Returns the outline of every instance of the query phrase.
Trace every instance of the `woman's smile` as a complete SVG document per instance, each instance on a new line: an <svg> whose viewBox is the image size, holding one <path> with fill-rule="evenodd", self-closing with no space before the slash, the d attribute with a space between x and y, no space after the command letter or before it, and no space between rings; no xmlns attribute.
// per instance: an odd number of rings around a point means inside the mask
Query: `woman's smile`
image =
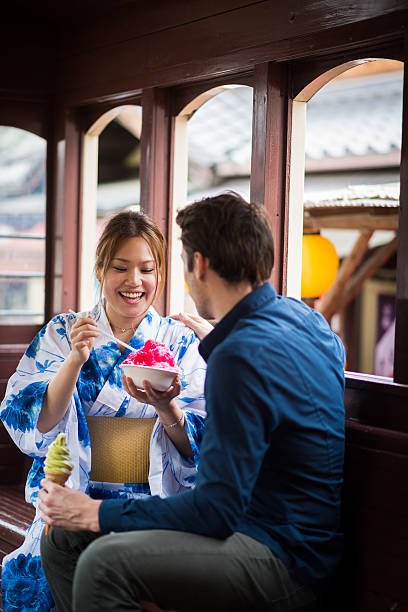
<svg viewBox="0 0 408 612"><path fill-rule="evenodd" d="M118 292L125 301L130 304L135 304L139 302L143 297L146 293L141 291L136 292L132 291L120 291Z"/></svg>

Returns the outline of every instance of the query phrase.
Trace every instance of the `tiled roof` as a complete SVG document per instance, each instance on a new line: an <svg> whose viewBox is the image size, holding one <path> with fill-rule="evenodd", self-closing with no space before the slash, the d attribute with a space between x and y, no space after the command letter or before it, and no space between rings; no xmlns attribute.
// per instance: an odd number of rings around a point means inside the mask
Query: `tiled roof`
<svg viewBox="0 0 408 612"><path fill-rule="evenodd" d="M189 155L190 159L201 166L210 167L228 160L238 164L247 164L251 154L252 120L252 87L237 87L223 92L212 98L197 110L188 123Z"/></svg>
<svg viewBox="0 0 408 612"><path fill-rule="evenodd" d="M361 207L398 208L399 205L400 187L399 182L377 185L354 185L344 189L339 189L325 192L322 198L322 193L314 194L310 193L305 196L304 205L306 210L324 207Z"/></svg>
<svg viewBox="0 0 408 612"><path fill-rule="evenodd" d="M382 155L400 150L402 117L402 70L370 76L333 81L320 90L307 105L307 115L305 144L306 158L317 160L374 154ZM209 167L229 161L238 166L246 165L249 169L251 150L252 115L252 88L241 87L225 91L205 103L189 121L189 156L198 165Z"/></svg>
<svg viewBox="0 0 408 612"><path fill-rule="evenodd" d="M401 148L402 113L402 93L403 81L402 72L398 71L360 78L346 79L331 82L316 94L307 105L307 119L305 147L307 157L314 159L322 159L326 157L344 157L350 155L362 156L370 153L385 154Z"/></svg>

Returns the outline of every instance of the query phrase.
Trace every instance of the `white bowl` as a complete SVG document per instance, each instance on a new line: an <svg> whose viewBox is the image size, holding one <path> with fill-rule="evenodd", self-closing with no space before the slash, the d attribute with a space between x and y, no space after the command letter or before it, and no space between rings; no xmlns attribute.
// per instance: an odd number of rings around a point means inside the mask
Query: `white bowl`
<svg viewBox="0 0 408 612"><path fill-rule="evenodd" d="M178 373L177 371L165 370L165 369L139 365L130 365L122 364L121 367L123 369L125 376L130 377L138 388L143 388L143 380L149 381L154 389L158 391L166 391L172 384Z"/></svg>

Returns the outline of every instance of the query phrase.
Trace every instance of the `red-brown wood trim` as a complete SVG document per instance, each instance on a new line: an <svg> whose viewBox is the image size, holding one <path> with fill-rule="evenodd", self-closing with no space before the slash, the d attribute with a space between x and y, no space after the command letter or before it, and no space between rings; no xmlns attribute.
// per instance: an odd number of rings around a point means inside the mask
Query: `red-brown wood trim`
<svg viewBox="0 0 408 612"><path fill-rule="evenodd" d="M2 350L4 350L6 354L10 352L10 348L2 349L6 345L12 346L17 345L28 345L42 326L40 325L0 325L0 354Z"/></svg>
<svg viewBox="0 0 408 612"><path fill-rule="evenodd" d="M275 63L267 63L255 66L254 81L253 121L250 198L252 202L263 204L270 215L275 248L275 262L271 277L271 281L276 290L280 293L284 290L283 279L286 265L285 254L285 246L286 240L284 235L287 213L286 178L285 178L287 147L288 103L286 91L286 74L285 67Z"/></svg>
<svg viewBox="0 0 408 612"><path fill-rule="evenodd" d="M354 60L370 58L399 60L404 62L404 45L402 31L395 40L377 43L371 43L358 49L353 49L298 61L292 62L291 67L292 74L291 85L291 95L294 99L309 84L321 75L333 68Z"/></svg>
<svg viewBox="0 0 408 612"><path fill-rule="evenodd" d="M50 270L50 287L51 291L49 304L50 312L46 311L46 321L53 316L62 312L63 288L63 251L64 229L64 216L65 212L64 191L65 187L64 183L66 150L65 127L66 116L64 107L55 104L50 120L52 124L52 131L50 137L51 159L50 161L52 176L49 184L47 179L48 196L51 200L50 227L53 239L52 252L49 260Z"/></svg>
<svg viewBox="0 0 408 612"><path fill-rule="evenodd" d="M169 161L171 122L169 108L169 96L166 90L156 88L144 90L142 98L142 111L143 115L141 141L140 179L141 187L141 208L158 224L168 241L169 235L169 218L168 214L169 192L169 181L170 165ZM156 301L155 306L161 314L167 314L166 289L162 294Z"/></svg>
<svg viewBox="0 0 408 612"><path fill-rule="evenodd" d="M253 70L242 72L237 71L236 73L204 80L202 82L183 85L173 88L172 93L171 113L176 116L181 112L183 108L198 96L203 93L218 86L230 84L246 85L252 87L254 82Z"/></svg>
<svg viewBox="0 0 408 612"><path fill-rule="evenodd" d="M111 109L124 105L141 105L141 92L135 95L125 96L119 95L109 101L101 103L99 100L97 104L78 108L77 112L78 122L78 126L82 133L86 133L93 124L102 116Z"/></svg>
<svg viewBox="0 0 408 612"><path fill-rule="evenodd" d="M49 107L48 99L44 98L33 101L27 100L14 100L0 99L0 124L25 130L43 138L47 138L47 127Z"/></svg>
<svg viewBox="0 0 408 612"><path fill-rule="evenodd" d="M394 359L394 380L399 383L408 383L408 268L407 264L408 260L408 68L406 60L404 72L403 100L401 158L400 169L400 196L397 257L397 279L396 312L395 346ZM405 53L408 61L408 34L405 43Z"/></svg>
<svg viewBox="0 0 408 612"><path fill-rule="evenodd" d="M57 153L56 148L57 146L55 128L55 113L49 108L49 126L47 144L46 175L46 242L45 265L45 291L44 314L44 320L47 321L53 316L53 310L55 287L54 271L55 263L56 231L55 221L56 211L55 201L56 189L55 182L57 178L57 168L56 159Z"/></svg>
<svg viewBox="0 0 408 612"><path fill-rule="evenodd" d="M79 235L80 213L80 175L81 153L81 134L78 128L77 120L73 111L66 114L65 125L65 151L63 216L62 239L62 311L66 312L70 309L79 309L79 260L80 252Z"/></svg>
<svg viewBox="0 0 408 612"><path fill-rule="evenodd" d="M175 116L171 116L170 121L169 157L169 170L168 183L169 187L168 198L168 216L167 239L167 260L166 275L165 298L166 310L163 314L170 315L175 313L169 312L170 304L170 294L171 286L170 288L171 268L171 254L174 247L172 237L172 229L171 224L173 216L174 207L178 208L178 203L173 200L174 163L174 158ZM171 109L172 105L171 98L169 102Z"/></svg>

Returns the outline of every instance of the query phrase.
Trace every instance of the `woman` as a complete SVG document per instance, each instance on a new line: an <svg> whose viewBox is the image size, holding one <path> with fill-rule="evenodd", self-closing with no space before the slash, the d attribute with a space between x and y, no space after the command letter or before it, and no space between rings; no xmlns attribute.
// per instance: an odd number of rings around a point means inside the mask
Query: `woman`
<svg viewBox="0 0 408 612"><path fill-rule="evenodd" d="M61 431L65 433L74 469L66 485L87 492L94 498L137 498L152 494L166 496L194 486L205 411L203 392L205 365L198 352L198 340L194 333L180 322L159 316L151 305L164 286L165 263L164 258L165 242L159 228L144 213L120 212L109 221L99 241L96 254L95 274L101 285L101 299L90 313L56 315L37 335L26 351L8 385L5 397L0 407L0 417L17 445L34 459L26 484L26 499L36 507L37 513L22 546L4 558L2 575L3 609L47 611L54 606L40 563L39 541L43 528L37 506L39 483L44 475L43 464L49 446ZM182 373L167 392L158 393L149 386L130 397L123 386L121 364L130 352L98 332L99 328L138 349L150 338L169 346ZM120 450L132 449L126 465L138 463L133 459L140 450L133 447L132 425L143 426L148 422L151 429L146 476L129 482L118 481L118 474L129 473L117 468L111 480L100 475L112 472L112 464L93 465L105 457L105 434L115 444L113 432L124 423L120 433L130 437ZM105 419L98 417L125 417Z"/></svg>

